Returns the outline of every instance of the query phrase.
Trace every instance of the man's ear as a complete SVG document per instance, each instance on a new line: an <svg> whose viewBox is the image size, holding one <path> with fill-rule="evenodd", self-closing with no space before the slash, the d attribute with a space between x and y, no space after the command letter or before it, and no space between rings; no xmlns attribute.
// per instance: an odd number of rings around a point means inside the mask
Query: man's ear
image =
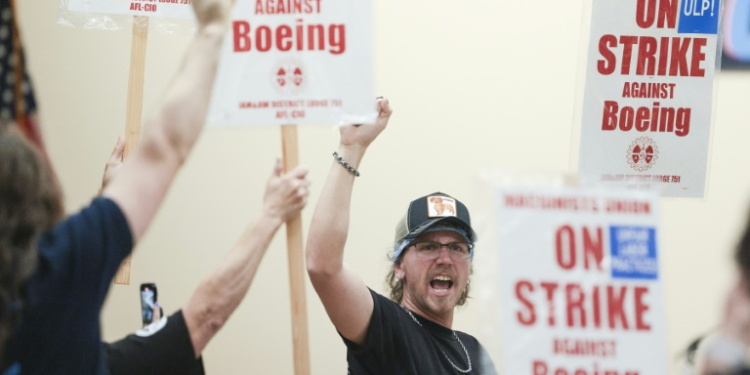
<svg viewBox="0 0 750 375"><path fill-rule="evenodd" d="M395 275L398 280L403 280L405 275L405 273L400 264L397 264L395 270Z"/></svg>

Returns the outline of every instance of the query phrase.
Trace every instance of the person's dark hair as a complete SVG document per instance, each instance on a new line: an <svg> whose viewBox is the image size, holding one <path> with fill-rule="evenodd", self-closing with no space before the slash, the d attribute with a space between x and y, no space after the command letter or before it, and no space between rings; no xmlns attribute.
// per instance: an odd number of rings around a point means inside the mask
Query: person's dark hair
<svg viewBox="0 0 750 375"><path fill-rule="evenodd" d="M696 365L696 356L698 348L701 344L705 337L706 336L698 336L688 345L683 354L687 363L691 365Z"/></svg>
<svg viewBox="0 0 750 375"><path fill-rule="evenodd" d="M394 255L392 250L388 255L388 259L390 264L390 269L385 279L386 285L389 290L389 296L391 300L399 304L402 302L404 290L404 281L396 277L395 272ZM470 287L470 283L468 283L465 289L462 293L457 303L457 306L463 306L467 301L469 297ZM408 249L405 249L401 256L400 263L404 255ZM470 270L470 275L473 274L473 265ZM398 247L398 244L394 245Z"/></svg>
<svg viewBox="0 0 750 375"><path fill-rule="evenodd" d="M50 229L63 216L62 197L55 178L46 162L31 144L27 142L13 125L0 122L0 356L4 351L6 342L17 325L20 321L20 311L23 299L22 287L35 268L37 260L36 239L42 233Z"/></svg>
<svg viewBox="0 0 750 375"><path fill-rule="evenodd" d="M746 225L745 230L737 245L735 256L735 260L741 271L746 280L750 280L750 217ZM748 285L748 290L750 293L750 285Z"/></svg>

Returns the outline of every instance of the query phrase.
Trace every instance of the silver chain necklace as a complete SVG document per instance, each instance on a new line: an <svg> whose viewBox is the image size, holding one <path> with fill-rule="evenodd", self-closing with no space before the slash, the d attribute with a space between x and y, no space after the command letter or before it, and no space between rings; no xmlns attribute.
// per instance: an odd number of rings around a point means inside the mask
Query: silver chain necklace
<svg viewBox="0 0 750 375"><path fill-rule="evenodd" d="M452 366L455 370L461 373L466 374L472 372L472 365L470 357L468 352L464 345L454 330L451 329L454 337L462 348L467 358L468 365L468 369L464 370L456 366L442 349L443 348L439 348L442 353L446 359ZM411 311L402 306L401 306L408 314L416 324L423 328L422 324L418 321Z"/></svg>

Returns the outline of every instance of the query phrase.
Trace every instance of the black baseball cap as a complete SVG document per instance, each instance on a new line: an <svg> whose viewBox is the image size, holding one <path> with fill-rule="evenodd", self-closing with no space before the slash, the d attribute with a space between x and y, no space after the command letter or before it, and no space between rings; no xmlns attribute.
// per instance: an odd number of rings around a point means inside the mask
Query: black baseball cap
<svg viewBox="0 0 750 375"><path fill-rule="evenodd" d="M417 237L433 226L439 223L448 223L458 225L464 229L469 236L470 242L476 242L477 236L471 226L470 214L466 206L461 202L445 193L440 192L436 192L413 200L410 204L405 215L399 222L396 228L395 235L396 242L406 239L413 239Z"/></svg>

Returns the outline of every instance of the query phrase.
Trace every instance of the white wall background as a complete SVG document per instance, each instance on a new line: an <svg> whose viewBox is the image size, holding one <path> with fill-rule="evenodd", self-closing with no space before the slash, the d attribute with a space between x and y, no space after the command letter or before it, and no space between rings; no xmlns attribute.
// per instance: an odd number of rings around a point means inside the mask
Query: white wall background
<svg viewBox="0 0 750 375"><path fill-rule="evenodd" d="M385 257L395 225L410 199L439 190L455 195L470 207L483 204L473 199L476 171L481 167L563 172L568 170L582 1L439 0L375 1L376 91L389 97L396 111L388 128L366 154L355 189L351 231L346 260L371 287L381 290L387 264ZM277 128L206 130L146 236L135 252L131 286L113 285L102 317L105 339L114 340L139 328L138 284L152 281L158 284L161 303L169 312L181 306L259 210L263 190L275 156L280 155L280 133ZM99 187L103 167L118 134L123 133L131 30L112 32L86 31L56 25L58 1L24 0L18 2L27 58L35 85L47 147L62 182L69 211L77 210L91 199ZM706 200L664 200L662 211L661 249L666 296L669 362L675 375L680 368L674 358L695 335L708 331L718 323L725 290L734 275L730 254L748 213L750 140L750 72L721 74L709 190ZM293 370L285 242L282 229L270 249L243 304L205 351L205 365L209 374L291 374ZM345 349L308 284L308 300L313 374L343 374L346 368ZM149 34L145 92L146 111L160 95L178 65L190 36ZM311 168L312 190L311 206L302 214L305 231L338 140L337 129L322 127L300 130L300 160ZM471 304L457 315L456 329L480 333L479 307Z"/></svg>

